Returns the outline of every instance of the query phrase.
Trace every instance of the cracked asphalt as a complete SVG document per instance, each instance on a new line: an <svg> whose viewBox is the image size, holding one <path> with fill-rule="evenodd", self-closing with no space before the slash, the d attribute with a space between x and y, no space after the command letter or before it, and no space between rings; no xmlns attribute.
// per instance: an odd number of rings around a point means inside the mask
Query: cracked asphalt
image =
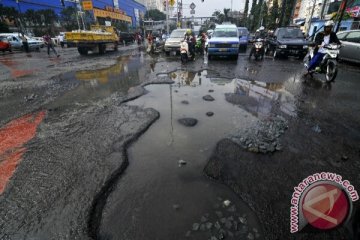
<svg viewBox="0 0 360 240"><path fill-rule="evenodd" d="M294 187L311 174L324 171L337 173L348 179L356 189L360 189L359 165L360 151L360 93L360 71L358 66L341 62L337 80L330 85L316 79L302 79L303 68L301 61L290 58L275 61L268 57L263 61L249 61L245 53L241 53L237 62L225 59L208 60L200 56L194 62L182 65L178 56L147 55L142 48L131 45L103 55L79 56L75 49L60 49L61 58L48 58L44 51L29 54L19 53L0 56L0 200L0 239L220 239L222 235L226 239L357 239L359 202L353 202L353 212L348 222L332 231L322 232L307 228L298 233L290 234L290 202ZM198 119L194 127L183 127L177 120L185 117ZM204 101L204 95L211 95L215 100L211 102Z"/></svg>

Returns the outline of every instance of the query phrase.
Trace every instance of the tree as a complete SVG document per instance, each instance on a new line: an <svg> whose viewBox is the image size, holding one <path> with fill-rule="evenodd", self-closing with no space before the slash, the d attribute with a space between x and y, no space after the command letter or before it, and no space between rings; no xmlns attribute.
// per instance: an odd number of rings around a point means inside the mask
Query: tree
<svg viewBox="0 0 360 240"><path fill-rule="evenodd" d="M11 32L10 31L8 25L7 26L6 22L2 21L0 21L0 32L5 33Z"/></svg>
<svg viewBox="0 0 360 240"><path fill-rule="evenodd" d="M225 8L223 9L224 15L224 21L229 21L229 13L231 9Z"/></svg>
<svg viewBox="0 0 360 240"><path fill-rule="evenodd" d="M36 11L36 15L40 17L40 20L41 24L46 26L47 27L53 24L57 19L58 18L54 11L51 9L42 9L44 10L40 10Z"/></svg>
<svg viewBox="0 0 360 240"><path fill-rule="evenodd" d="M283 0L283 2L286 2L285 10L283 20L281 24L281 26L285 26L290 24L292 16L292 12L294 7L295 2L292 0Z"/></svg>
<svg viewBox="0 0 360 240"><path fill-rule="evenodd" d="M255 27L255 21L257 20L255 14L256 16L257 10L257 0L253 0L252 3L251 11L250 12L252 17L250 19L249 17L248 25L251 31L253 31Z"/></svg>
<svg viewBox="0 0 360 240"><path fill-rule="evenodd" d="M219 24L222 24L220 23L224 22L225 16L221 11L217 10L211 15L215 17L215 22Z"/></svg>
<svg viewBox="0 0 360 240"><path fill-rule="evenodd" d="M269 27L267 26L268 24L269 12L268 7L265 1L263 4L263 5L261 13L262 25L262 26Z"/></svg>
<svg viewBox="0 0 360 240"><path fill-rule="evenodd" d="M68 31L70 31L78 28L79 27L77 23L77 9L74 7L67 7L63 9L60 14L60 20L62 24L63 27Z"/></svg>
<svg viewBox="0 0 360 240"><path fill-rule="evenodd" d="M147 19L151 19L155 21L159 21L164 20L166 19L166 15L162 12L157 9L151 9L146 12L145 16Z"/></svg>
<svg viewBox="0 0 360 240"><path fill-rule="evenodd" d="M4 7L1 3L0 5L0 19L1 21L5 21L6 19L10 21L17 21L15 20L19 17L19 13L15 8L11 7Z"/></svg>
<svg viewBox="0 0 360 240"><path fill-rule="evenodd" d="M241 22L241 24L245 26L246 24L247 19L248 15L249 7L249 0L246 0L245 3L244 13L243 18Z"/></svg>
<svg viewBox="0 0 360 240"><path fill-rule="evenodd" d="M270 10L270 14L268 18L268 22L267 27L269 29L275 29L277 25L277 23L276 22L279 17L279 9L278 0L273 0L273 5Z"/></svg>
<svg viewBox="0 0 360 240"><path fill-rule="evenodd" d="M37 26L41 23L41 19L40 19L38 14L37 13L37 12L32 9L28 9L23 15L26 21L27 21L27 25L33 26Z"/></svg>

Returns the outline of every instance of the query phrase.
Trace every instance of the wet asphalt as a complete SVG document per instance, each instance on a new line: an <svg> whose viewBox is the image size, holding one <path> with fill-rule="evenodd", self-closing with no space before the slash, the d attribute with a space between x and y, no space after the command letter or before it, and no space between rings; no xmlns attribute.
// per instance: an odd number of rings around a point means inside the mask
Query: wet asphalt
<svg viewBox="0 0 360 240"><path fill-rule="evenodd" d="M238 62L221 58L210 61L199 56L194 63L181 64L178 56L148 55L138 46L128 46L117 53L109 53L103 56L80 57L73 49L64 49L60 59L50 58L44 60L44 53L33 53L31 57L19 54L0 56L1 69L0 122L0 161L3 165L13 158L11 152L25 149L18 160L7 165L16 166L6 181L3 176L8 175L9 167L1 169L4 190L0 196L0 239L219 239L223 236L227 239L354 239L345 227L326 233L308 231L296 234L289 233L289 213L292 190L303 178L315 172L330 171L344 175L356 188L360 187L359 171L360 139L359 124L360 120L359 89L360 70L358 66L346 63L340 63L338 77L334 83L326 84L319 79L304 79L302 62L293 58L276 60L268 57L263 61L248 60L245 53L240 54ZM278 151L270 151L263 154L241 145L240 138L254 139L253 132L264 130L264 123L276 121L281 117L288 127L277 135ZM35 135L17 144L26 130L21 127L20 116L45 111L45 118L35 128ZM180 118L196 118L197 124L192 127L182 126ZM204 95L211 95L215 101L204 101ZM14 132L11 127L20 125L20 131ZM14 137L6 140L9 132Z"/></svg>

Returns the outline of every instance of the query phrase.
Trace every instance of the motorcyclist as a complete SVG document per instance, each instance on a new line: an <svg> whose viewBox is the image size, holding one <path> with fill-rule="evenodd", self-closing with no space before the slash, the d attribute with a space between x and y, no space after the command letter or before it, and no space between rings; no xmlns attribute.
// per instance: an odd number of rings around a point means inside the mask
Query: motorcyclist
<svg viewBox="0 0 360 240"><path fill-rule="evenodd" d="M203 33L202 31L201 36L201 48L203 52L205 48L205 45L207 37L204 31Z"/></svg>
<svg viewBox="0 0 360 240"><path fill-rule="evenodd" d="M255 37L253 41L254 44L252 45L249 57L249 59L251 58L253 54L255 54L256 49L255 48L255 42L260 41L262 41L264 43L265 39L267 36L265 29L262 25L260 28L256 30L255 35ZM264 45L263 46L261 49L261 57L263 60L264 54Z"/></svg>
<svg viewBox="0 0 360 240"><path fill-rule="evenodd" d="M262 26L256 31L255 35L255 39L260 39L258 38L265 39L267 35L265 29L265 28L266 27Z"/></svg>
<svg viewBox="0 0 360 240"><path fill-rule="evenodd" d="M189 48L190 55L194 55L195 51L195 48L196 40L192 33L192 32L189 28L186 32L184 39L188 44L188 48Z"/></svg>
<svg viewBox="0 0 360 240"><path fill-rule="evenodd" d="M335 23L331 20L328 21L324 23L324 31L317 34L315 38L315 44L314 55L309 64L307 67L308 72L315 70L313 69L317 70L318 67L326 53L326 49L324 49L324 46L332 43L341 44L335 32L332 31L334 24Z"/></svg>

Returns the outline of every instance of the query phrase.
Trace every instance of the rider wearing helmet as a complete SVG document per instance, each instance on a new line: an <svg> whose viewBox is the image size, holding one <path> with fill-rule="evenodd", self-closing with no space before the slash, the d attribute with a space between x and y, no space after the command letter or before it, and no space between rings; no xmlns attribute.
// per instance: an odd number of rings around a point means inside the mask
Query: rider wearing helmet
<svg viewBox="0 0 360 240"><path fill-rule="evenodd" d="M262 38L260 39L265 39L267 34L266 33L265 28L266 27L262 26L257 30L256 29L255 38L255 39Z"/></svg>
<svg viewBox="0 0 360 240"><path fill-rule="evenodd" d="M195 52L195 47L196 41L195 37L194 37L192 32L191 29L188 29L186 32L184 39L186 41L187 41L189 49L190 54L193 55Z"/></svg>
<svg viewBox="0 0 360 240"><path fill-rule="evenodd" d="M324 31L317 34L315 38L315 42L316 46L314 52L315 50L315 54L314 56L311 60L308 67L308 71L312 71L313 70L320 64L326 52L324 48L323 48L325 45L332 44L332 43L341 44L335 32L332 31L334 24L335 23L331 20L324 23Z"/></svg>

